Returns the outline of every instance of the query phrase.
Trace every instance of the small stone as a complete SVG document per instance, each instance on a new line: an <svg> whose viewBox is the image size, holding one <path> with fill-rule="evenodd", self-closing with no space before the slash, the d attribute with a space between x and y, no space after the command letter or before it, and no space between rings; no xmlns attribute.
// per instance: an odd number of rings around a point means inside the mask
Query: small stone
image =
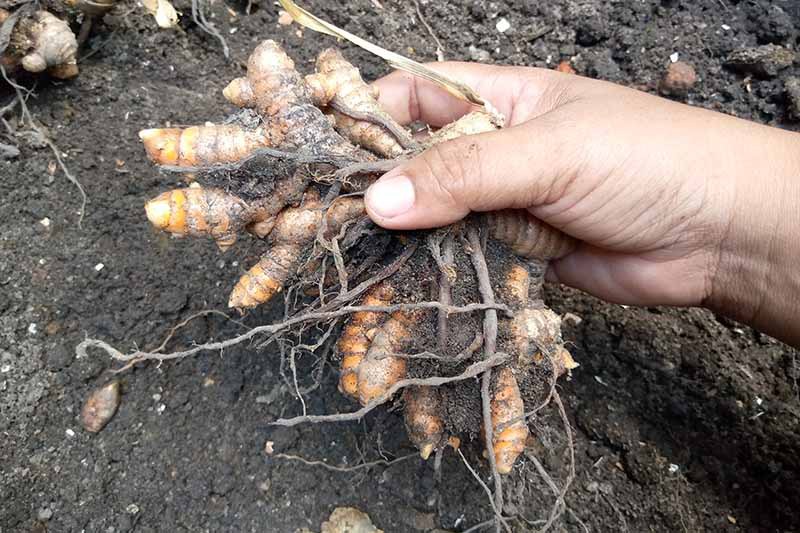
<svg viewBox="0 0 800 533"><path fill-rule="evenodd" d="M789 104L789 111L792 117L796 120L800 120L800 78L796 77L790 77L785 82L785 89Z"/></svg>
<svg viewBox="0 0 800 533"><path fill-rule="evenodd" d="M72 438L75 436L75 431L69 428L65 430L65 433L67 437Z"/></svg>
<svg viewBox="0 0 800 533"><path fill-rule="evenodd" d="M671 62L673 64L678 62L680 58L680 54L678 52L674 52L676 53L671 54L669 58Z"/></svg>
<svg viewBox="0 0 800 533"><path fill-rule="evenodd" d="M47 367L51 370L56 371L68 367L72 362L74 358L74 352L66 346L62 345L58 345L48 352L45 359Z"/></svg>
<svg viewBox="0 0 800 533"><path fill-rule="evenodd" d="M139 513L140 509L137 504L133 503L130 503L126 508L126 512L132 515L135 515Z"/></svg>
<svg viewBox="0 0 800 533"><path fill-rule="evenodd" d="M574 75L577 74L575 70L572 66L570 61L566 60L561 62L556 66L555 70L562 73Z"/></svg>
<svg viewBox="0 0 800 533"><path fill-rule="evenodd" d="M38 327L36 323L30 323L27 329L28 334L34 335L37 333L38 329Z"/></svg>
<svg viewBox="0 0 800 533"><path fill-rule="evenodd" d="M120 389L118 381L114 380L105 385L92 391L82 407L80 419L83 426L89 432L96 433L102 430L115 414L120 403Z"/></svg>
<svg viewBox="0 0 800 533"><path fill-rule="evenodd" d="M48 217L44 217L44 218L39 221L39 222L43 227L48 228L50 227L51 221Z"/></svg>
<svg viewBox="0 0 800 533"><path fill-rule="evenodd" d="M274 452L274 442L269 440L265 442L265 445L264 449L266 454L271 456Z"/></svg>
<svg viewBox="0 0 800 533"><path fill-rule="evenodd" d="M486 62L490 61L491 57L490 53L484 49L478 48L471 44L469 48L469 53L471 60L479 62Z"/></svg>
<svg viewBox="0 0 800 533"><path fill-rule="evenodd" d="M584 47L592 47L608 39L611 34L610 26L607 16L599 11L595 2L583 2L567 9L567 17L574 23L575 33L575 43Z"/></svg>
<svg viewBox="0 0 800 533"><path fill-rule="evenodd" d="M792 51L786 48L772 44L762 46L737 50L731 53L726 61L725 65L746 74L750 74L764 78L769 78L774 77L782 70L792 65L796 59L796 54Z"/></svg>
<svg viewBox="0 0 800 533"><path fill-rule="evenodd" d="M37 517L40 521L45 522L49 520L53 515L53 511L49 507L46 507L39 509L37 513Z"/></svg>
<svg viewBox="0 0 800 533"><path fill-rule="evenodd" d="M500 18L496 24L496 28L498 32L503 33L507 31L511 28L511 24L510 23L507 19L503 17L504 18Z"/></svg>
<svg viewBox="0 0 800 533"><path fill-rule="evenodd" d="M679 61L669 65L666 72L659 85L659 90L662 94L670 96L682 96L687 94L692 87L696 84L698 79L697 74L693 66L685 62Z"/></svg>
<svg viewBox="0 0 800 533"><path fill-rule="evenodd" d="M292 24L293 20L292 16L287 12L283 10L279 11L278 24L282 25L283 26L287 26Z"/></svg>
<svg viewBox="0 0 800 533"><path fill-rule="evenodd" d="M355 508L346 507L342 507L334 510L327 522L322 523L320 533L382 533L384 532L374 526L369 516Z"/></svg>
<svg viewBox="0 0 800 533"><path fill-rule="evenodd" d="M101 263L97 263L94 267L94 269L96 272L100 272L105 266L102 262Z"/></svg>

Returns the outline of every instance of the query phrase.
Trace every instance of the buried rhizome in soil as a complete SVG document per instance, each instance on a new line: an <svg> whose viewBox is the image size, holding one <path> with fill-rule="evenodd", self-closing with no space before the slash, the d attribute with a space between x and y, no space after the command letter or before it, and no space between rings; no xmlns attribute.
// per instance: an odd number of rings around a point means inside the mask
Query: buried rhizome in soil
<svg viewBox="0 0 800 533"><path fill-rule="evenodd" d="M278 44L265 40L249 57L247 75L230 83L223 94L242 110L217 125L140 132L149 157L165 170L184 174L190 185L164 193L146 204L146 215L153 225L174 235L209 236L226 250L246 231L267 242L263 256L232 289L229 306L244 311L281 296L285 303L285 321L257 327L238 337L172 353L139 351L125 355L100 340L85 340L78 350L99 346L127 367L141 361L174 359L257 339L259 348L275 343L280 349L282 364L301 401L319 382L303 391L297 384L296 357L309 352L320 353L320 374L330 350L341 366L340 390L362 406L350 413L303 415L273 422L278 425L355 420L390 400L402 402L409 437L426 459L434 453L437 466L448 444L458 452L459 438L481 439L493 479L493 506L498 527L509 528L502 514L502 475L514 474L514 465L532 436L529 426L532 415L553 403L562 416L569 444L569 430L555 386L557 378L576 366L561 339L561 318L543 304L540 291L547 262L572 250L575 242L520 211L489 213L437 231L399 233L382 230L366 217L361 192L382 173L429 146L460 136L501 128L501 119L478 109L419 141L381 109L373 91L335 48L320 52L315 73L303 77ZM564 510L563 496L572 475L560 490L550 481L558 500L547 524Z"/></svg>

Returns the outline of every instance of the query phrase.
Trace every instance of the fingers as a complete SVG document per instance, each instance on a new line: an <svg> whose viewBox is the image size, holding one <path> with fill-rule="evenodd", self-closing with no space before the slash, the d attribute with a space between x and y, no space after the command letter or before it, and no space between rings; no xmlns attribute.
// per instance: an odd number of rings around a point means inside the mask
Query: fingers
<svg viewBox="0 0 800 533"><path fill-rule="evenodd" d="M583 243L576 251L563 258L550 263L547 273L547 281L561 283L582 290L607 301L632 305L663 305L686 306L700 304L697 294L705 294L708 275L707 270L697 266L705 264L689 256L667 260L641 255L631 255L607 251Z"/></svg>
<svg viewBox="0 0 800 533"><path fill-rule="evenodd" d="M554 179L567 174L570 157L552 157L557 150L558 135L547 119L528 122L522 126L479 135L463 137L434 146L416 158L389 172L368 189L365 199L368 214L377 223L389 229L418 229L442 226L459 220L472 211L489 211L507 208L526 208L537 204L547 190L552 188Z"/></svg>
<svg viewBox="0 0 800 533"><path fill-rule="evenodd" d="M544 113L552 109L565 81L578 79L555 72L540 69L517 67L502 67L472 63L445 62L427 64L433 69L465 83L490 102L509 120L509 125L514 125ZM440 127L453 121L474 109L472 105L457 98L434 83L401 71L396 71L376 81L373 85L379 89L379 102L399 123L406 124L419 120L435 127Z"/></svg>

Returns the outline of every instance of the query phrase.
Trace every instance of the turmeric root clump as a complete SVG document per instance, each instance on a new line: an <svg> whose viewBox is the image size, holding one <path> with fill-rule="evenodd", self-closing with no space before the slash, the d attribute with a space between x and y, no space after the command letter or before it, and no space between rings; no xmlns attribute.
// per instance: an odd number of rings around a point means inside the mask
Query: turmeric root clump
<svg viewBox="0 0 800 533"><path fill-rule="evenodd" d="M76 56L78 48L77 40L67 22L44 10L39 10L18 20L11 33L8 46L2 58L2 64L12 67L18 66L28 72L36 73L45 72L56 78L66 79L75 77L78 73ZM8 12L0 9L0 18L4 19L9 16Z"/></svg>
<svg viewBox="0 0 800 533"><path fill-rule="evenodd" d="M227 100L240 108L225 124L144 130L140 135L150 158L170 171L191 172L206 185L166 192L146 204L147 216L154 226L176 235L210 236L225 250L245 231L265 240L266 249L257 263L241 276L230 294L229 305L243 311L267 302L287 288L286 317L312 312L296 322L299 331L276 333L275 338L293 334L292 350L309 347L308 338L325 322L325 349L358 297L362 306L384 308L355 312L343 326L336 346L341 362L339 390L364 406L358 416L391 398L401 388L406 431L424 459L441 450L450 435L482 435L499 473L509 474L529 435L524 406L545 391L553 394L556 377L578 366L562 342L560 317L545 306L540 293L547 261L568 255L578 243L523 211L487 213L440 231L398 235L374 226L365 216L363 199L359 196L375 178L424 148L462 136L492 132L502 125L488 112L474 111L419 141L387 114L357 70L336 49L325 50L318 56L315 73L303 77L277 42L260 43L248 59L246 76L234 80L222 91ZM487 411L476 412L464 398L475 391L474 377L483 376L482 403ZM423 295L438 295L438 302L419 302ZM425 310L436 308L436 320Z"/></svg>

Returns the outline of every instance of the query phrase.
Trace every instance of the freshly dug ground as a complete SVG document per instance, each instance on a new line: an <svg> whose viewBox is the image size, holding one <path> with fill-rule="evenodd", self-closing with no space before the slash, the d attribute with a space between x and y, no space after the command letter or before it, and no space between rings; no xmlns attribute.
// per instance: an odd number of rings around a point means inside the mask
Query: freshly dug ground
<svg viewBox="0 0 800 533"><path fill-rule="evenodd" d="M441 482L436 482L432 465L416 458L349 472L308 465L274 455L291 454L342 468L413 453L398 413L379 408L360 423L275 429L271 420L300 413L301 405L280 377L275 347L258 353L251 345L160 365L142 365L120 375L123 399L115 419L97 436L84 431L76 419L87 392L109 380L110 361L100 354L76 359L73 347L86 336L104 338L119 347L155 347L174 324L202 309L225 310L229 290L246 267L255 262L264 244L247 238L223 256L210 241L172 240L150 230L142 202L177 184L175 176L161 175L147 162L136 133L142 128L220 120L231 111L220 90L243 70L241 63L260 39L277 39L307 72L317 51L332 44L329 38L278 23L278 9L270 2L254 4L248 16L244 4L211 4L208 15L229 43L233 62L226 61L218 42L191 23L190 2L176 1L185 21L180 31L157 30L150 16L127 2L97 23L85 49L79 77L69 82L39 81L29 106L66 157L65 162L84 186L89 199L82 228L76 227L80 196L59 171L52 173L53 153L19 138L21 156L0 165L0 531L106 532L315 530L336 506L358 506L384 531L464 530L492 516L485 495L452 450L445 453ZM800 525L800 402L796 353L775 340L702 310L640 309L610 305L572 290L550 287L546 295L549 306L584 319L564 329L580 368L560 388L575 434L577 478L566 500L570 510L558 527L573 531L796 531ZM495 1L419 1L419 7L450 58L551 68L569 58L578 73L655 91L674 53L695 67L699 80L685 101L784 128L798 129L785 88L800 71L795 65L767 78L748 77L723 66L731 51L771 42L797 48L800 7L794 0ZM397 0L333 2L307 0L302 5L338 25L415 59L435 60L436 45L411 2ZM541 526L553 502L552 492L528 461L506 486L507 513L528 519L513 522L516 531ZM561 482L566 474L562 437L551 413L531 453ZM236 334L244 326L210 314L178 332L173 347ZM355 409L336 389L336 370L328 367L321 388L304 397L310 413L331 413ZM387 72L380 60L347 46L345 52L370 80ZM464 441L465 456L489 482L477 442ZM267 323L279 318L274 307L248 314L244 327ZM264 453L269 440L275 454ZM12 96L4 86L3 103Z"/></svg>

